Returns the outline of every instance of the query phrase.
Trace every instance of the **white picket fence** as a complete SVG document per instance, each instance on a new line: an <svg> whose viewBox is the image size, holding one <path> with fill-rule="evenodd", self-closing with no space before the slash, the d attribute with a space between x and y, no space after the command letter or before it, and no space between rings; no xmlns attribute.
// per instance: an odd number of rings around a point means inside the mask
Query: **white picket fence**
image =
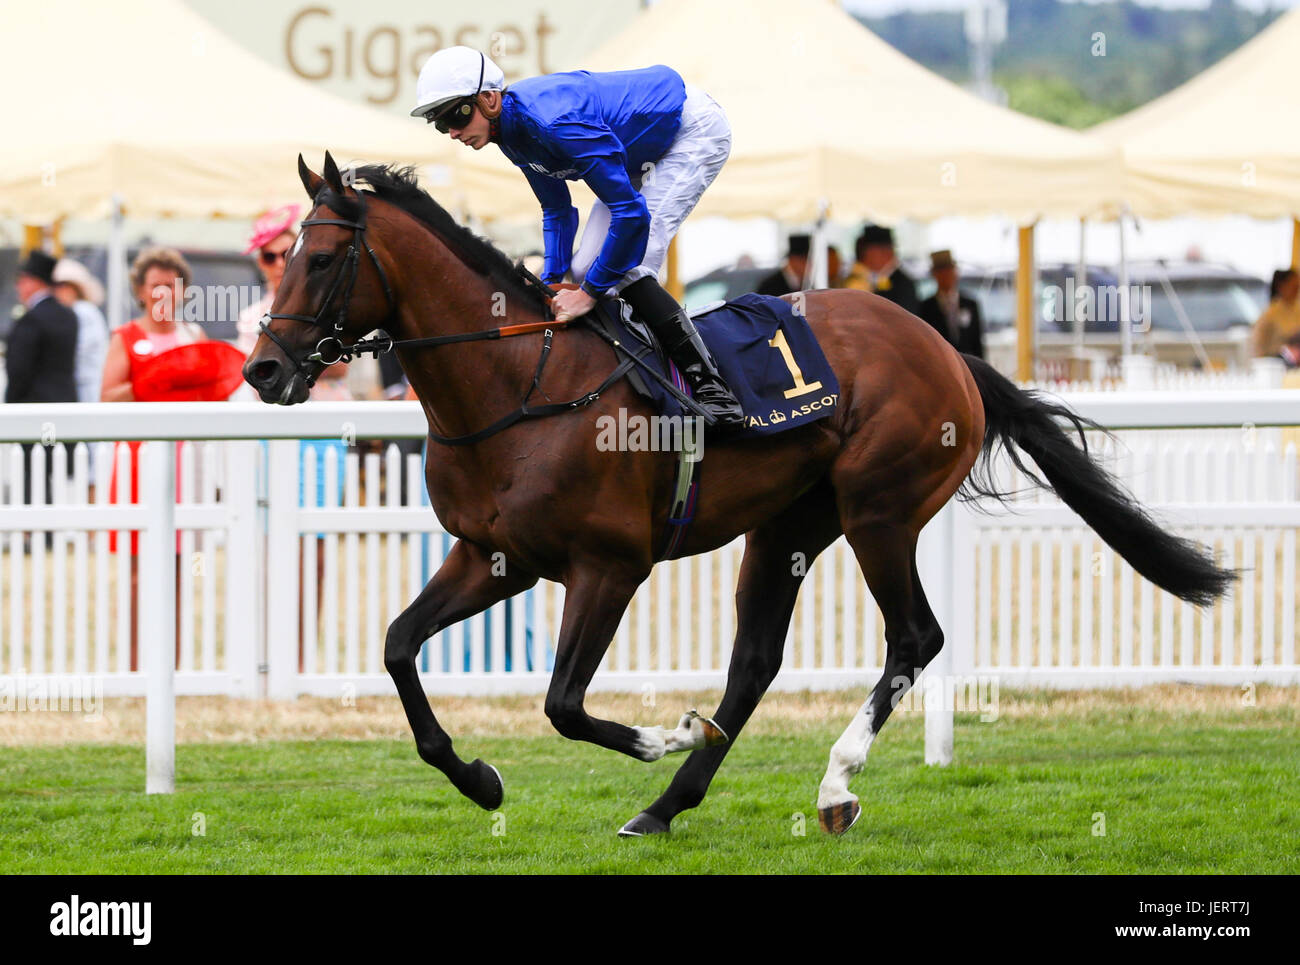
<svg viewBox="0 0 1300 965"><path fill-rule="evenodd" d="M108 695L145 694L147 654L171 643L160 580L140 574L142 618L132 647L130 529L156 526L156 509L109 501L113 443L56 441L150 436L202 438L174 448L179 497L174 514L179 615L174 684L177 694L293 695L391 694L382 663L386 626L436 570L451 543L426 503L420 457L340 445L324 449L324 505L299 506L300 474L314 480L317 455L297 438L414 437L425 430L415 403L313 404L288 410L233 403L190 406L9 406L0 408L0 438L38 440L57 429L54 445L33 448L35 486L43 485L42 459L54 459L53 506L24 506L22 453L16 444L0 445L0 574L0 674L46 677L93 674ZM1105 462L1176 531L1216 547L1225 563L1243 569L1241 581L1221 603L1199 612L1142 581L1049 493L1031 489L1010 507L985 513L954 507L927 530L926 584L949 641L953 674L994 674L1004 685L1103 686L1170 680L1295 682L1299 677L1296 653L1296 532L1300 527L1295 430L1272 426L1300 424L1300 393L1239 391L1197 394L1100 393L1071 396L1070 405L1108 425L1153 427L1121 433L1122 446L1096 440ZM605 689L716 687L724 683L735 626L733 591L744 546L742 538L717 552L660 565L633 601L592 686ZM539 693L546 687L564 599L563 586L541 582L536 589L431 638L420 657L421 678L430 694ZM885 659L883 625L846 542L840 539L812 565L791 625L778 688L867 687ZM128 493L131 465L125 445L116 447L119 490ZM1028 488L1006 461L998 467L1006 488Z"/></svg>

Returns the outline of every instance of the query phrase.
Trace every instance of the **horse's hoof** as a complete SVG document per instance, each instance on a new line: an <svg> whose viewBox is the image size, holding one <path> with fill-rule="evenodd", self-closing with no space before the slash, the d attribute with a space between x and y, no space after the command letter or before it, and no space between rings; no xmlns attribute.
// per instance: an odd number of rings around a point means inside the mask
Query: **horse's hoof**
<svg viewBox="0 0 1300 965"><path fill-rule="evenodd" d="M848 831L857 821L861 814L861 807L857 799L853 799L818 809L819 824L822 831L829 834L841 835Z"/></svg>
<svg viewBox="0 0 1300 965"><path fill-rule="evenodd" d="M683 717L679 724L679 728L691 728L694 723L698 722L702 733L705 747L717 746L728 742L728 736L713 719L704 717L696 709L691 709Z"/></svg>
<svg viewBox="0 0 1300 965"><path fill-rule="evenodd" d="M706 748L725 744L729 741L728 735L717 725L713 719L709 718L700 717L699 720L704 731L705 743Z"/></svg>
<svg viewBox="0 0 1300 965"><path fill-rule="evenodd" d="M667 834L670 830L668 823L646 812L642 812L624 825L618 832L619 837L638 837L656 834Z"/></svg>
<svg viewBox="0 0 1300 965"><path fill-rule="evenodd" d="M493 766L484 762L480 759L476 759L468 765L472 772L470 783L464 792L472 801L485 810L494 811L500 807L504 798L504 783L498 770Z"/></svg>

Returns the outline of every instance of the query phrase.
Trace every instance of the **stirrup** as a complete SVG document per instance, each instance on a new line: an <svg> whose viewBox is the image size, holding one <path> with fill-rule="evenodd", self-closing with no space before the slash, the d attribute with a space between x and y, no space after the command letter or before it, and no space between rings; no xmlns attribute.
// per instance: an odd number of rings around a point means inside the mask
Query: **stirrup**
<svg viewBox="0 0 1300 965"><path fill-rule="evenodd" d="M713 427L723 429L742 427L745 423L744 411L735 395L717 372L702 372L695 366L681 369L693 391L693 398L713 420Z"/></svg>

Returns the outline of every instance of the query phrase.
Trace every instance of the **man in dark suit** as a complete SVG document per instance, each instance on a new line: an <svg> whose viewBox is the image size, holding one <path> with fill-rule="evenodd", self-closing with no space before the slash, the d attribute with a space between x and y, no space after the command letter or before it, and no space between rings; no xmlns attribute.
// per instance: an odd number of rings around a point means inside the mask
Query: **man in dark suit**
<svg viewBox="0 0 1300 965"><path fill-rule="evenodd" d="M33 250L18 268L15 284L19 299L27 311L15 321L9 336L6 352L7 386L4 400L8 403L77 402L75 363L79 324L76 314L53 297L53 273L57 260L40 250ZM31 503L31 444L24 445L25 501ZM45 501L49 502L51 494L51 450L47 450L45 468Z"/></svg>
<svg viewBox="0 0 1300 965"><path fill-rule="evenodd" d="M761 295L780 296L800 291L808 274L811 236L805 234L790 235L788 242L788 252L782 267L765 278L758 285L756 293Z"/></svg>
<svg viewBox="0 0 1300 965"><path fill-rule="evenodd" d="M892 229L883 226L867 225L855 243L855 261L844 287L874 292L915 314L919 308L914 282L901 267L895 251Z"/></svg>
<svg viewBox="0 0 1300 965"><path fill-rule="evenodd" d="M937 293L921 303L919 314L960 352L984 358L981 317L978 302L961 293L958 287L958 271L950 251L943 250L931 253L931 273L938 285Z"/></svg>

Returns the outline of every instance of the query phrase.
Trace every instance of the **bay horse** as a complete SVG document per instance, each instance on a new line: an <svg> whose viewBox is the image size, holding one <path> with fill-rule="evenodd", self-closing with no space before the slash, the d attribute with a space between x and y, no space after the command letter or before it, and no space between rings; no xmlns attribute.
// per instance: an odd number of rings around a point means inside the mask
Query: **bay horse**
<svg viewBox="0 0 1300 965"><path fill-rule="evenodd" d="M959 354L930 326L881 296L847 289L804 293L804 313L841 386L832 416L761 440L710 439L706 431L705 473L694 519L679 555L701 554L746 536L736 595L737 625L724 695L712 720L688 714L672 729L595 719L583 708L587 688L634 593L650 573L669 512L674 477L674 453L601 451L596 420L619 412L654 414L625 380L608 381L618 359L590 329L549 322L547 299L496 248L460 225L419 187L412 171L379 164L341 172L327 152L321 176L299 159L301 181L313 204L243 376L267 403L299 404L326 363L352 356L366 332L385 330L430 425L426 480L433 511L456 542L436 574L388 630L384 655L421 756L477 805L492 811L502 804L504 787L498 770L480 760L462 761L433 713L415 668L422 640L546 579L564 584L566 595L545 713L559 733L649 762L678 751L691 751L662 795L620 829L625 836L667 832L675 815L702 802L713 775L780 668L786 632L807 565L843 533L886 623L887 656L882 676L831 751L817 799L820 826L829 833L846 832L862 811L848 784L896 702L943 645L944 635L926 600L915 558L919 531L954 494L1000 496L987 470L990 450L1001 444L1039 485L1049 486L1145 578L1183 599L1203 606L1221 595L1233 578L1198 545L1167 533L1057 423L1092 426L1067 409L1016 387L980 359ZM536 395L551 418L524 418L519 400ZM1016 449L1033 458L1045 481L1022 465Z"/></svg>

